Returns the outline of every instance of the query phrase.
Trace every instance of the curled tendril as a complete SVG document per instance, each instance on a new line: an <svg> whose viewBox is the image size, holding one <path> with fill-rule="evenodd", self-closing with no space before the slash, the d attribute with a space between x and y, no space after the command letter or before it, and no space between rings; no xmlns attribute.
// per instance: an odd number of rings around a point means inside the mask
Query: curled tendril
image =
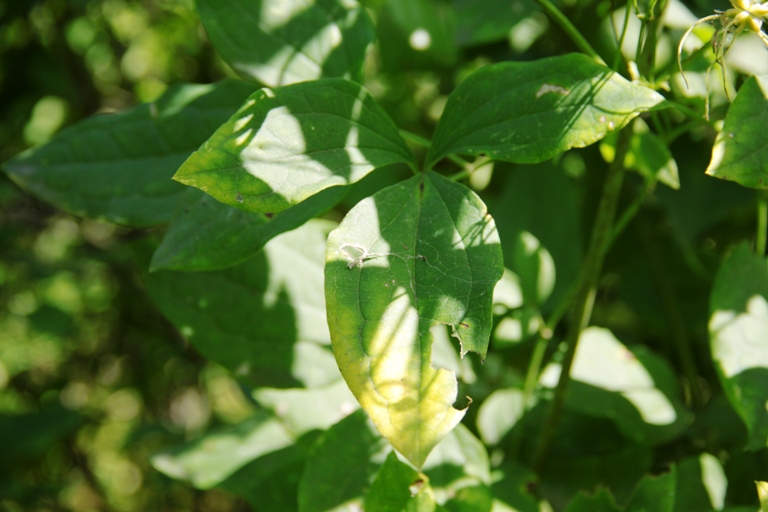
<svg viewBox="0 0 768 512"><path fill-rule="evenodd" d="M764 19L768 16L768 1L761 3L750 0L730 0L732 8L725 11L716 11L716 14L701 18L685 32L679 44L677 53L678 65L686 86L689 87L687 80L683 71L681 57L685 40L699 24L719 21L720 25L711 40L716 62L722 66L724 56L737 36L746 29L758 35L765 46L768 48L768 35L761 30Z"/></svg>

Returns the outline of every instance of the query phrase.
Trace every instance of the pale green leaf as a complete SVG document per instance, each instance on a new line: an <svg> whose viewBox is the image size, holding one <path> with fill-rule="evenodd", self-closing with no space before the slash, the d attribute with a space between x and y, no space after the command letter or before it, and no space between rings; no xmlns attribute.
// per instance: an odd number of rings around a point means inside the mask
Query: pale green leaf
<svg viewBox="0 0 768 512"><path fill-rule="evenodd" d="M346 187L336 187L320 193L285 211L272 215L245 211L223 204L197 189L189 187L180 200L162 243L153 255L149 270L207 271L223 269L242 262L254 256L272 238L284 232L297 228L311 218L326 211L336 204L346 192Z"/></svg>
<svg viewBox="0 0 768 512"><path fill-rule="evenodd" d="M260 405L273 411L291 433L297 436L302 435L312 430L324 430L359 408L358 404L336 369L337 380L325 386L308 389L290 389L258 388L253 391L252 396ZM308 365L313 362L308 360Z"/></svg>
<svg viewBox="0 0 768 512"><path fill-rule="evenodd" d="M345 418L322 434L311 449L299 483L298 500L300 512L350 512L361 509L364 494L371 485L391 448L378 433L366 415L360 410Z"/></svg>
<svg viewBox="0 0 768 512"><path fill-rule="evenodd" d="M263 251L244 263L221 271L196 273L161 271L150 274L146 278L149 291L162 311L179 330L203 355L233 371L236 375L252 384L281 387L302 385L311 387L326 385L338 379L338 371L328 346L329 338L325 316L323 289L323 258L325 235L331 224L326 221L311 221L300 228L275 238L266 245Z"/></svg>
<svg viewBox="0 0 768 512"><path fill-rule="evenodd" d="M587 146L599 140L609 133L620 128L642 112L655 108L663 101L663 97L651 89L630 82L583 54L570 54L527 62L504 62L483 67L471 75L451 93L439 123L426 160L428 169L445 156L456 153L475 155L485 154L494 159L522 163L542 162L567 149Z"/></svg>
<svg viewBox="0 0 768 512"><path fill-rule="evenodd" d="M208 36L217 52L241 75L272 87L326 77L342 77L361 82L363 62L369 46L375 39L374 29L364 9L354 0L196 0L197 8Z"/></svg>
<svg viewBox="0 0 768 512"><path fill-rule="evenodd" d="M172 87L154 103L140 105L117 115L100 115L92 117L60 133L45 145L28 150L5 164L4 169L12 179L24 189L59 208L77 215L138 227L152 226L168 221L184 188L170 178L190 154L195 150L224 122L231 116L254 89L252 85L236 81L227 81L209 85L180 85Z"/></svg>
<svg viewBox="0 0 768 512"><path fill-rule="evenodd" d="M768 261L753 254L746 244L739 245L722 265L715 280L710 299L710 316L709 329L712 355L727 397L746 425L749 433L748 449L760 449L768 445L768 362Z"/></svg>
<svg viewBox="0 0 768 512"><path fill-rule="evenodd" d="M328 319L336 359L348 385L381 433L415 466L421 467L430 451L460 420L464 413L451 407L457 397L456 379L451 372L431 366L432 326L449 324L461 344L462 355L471 350L485 356L491 325L492 289L503 273L502 256L494 223L480 199L468 189L433 173L425 173L386 189L359 203L329 237L326 270L326 296L329 314Z"/></svg>
<svg viewBox="0 0 768 512"><path fill-rule="evenodd" d="M760 481L761 482L756 482L757 490L761 505L762 512L768 512L768 482L764 482Z"/></svg>
<svg viewBox="0 0 768 512"><path fill-rule="evenodd" d="M262 89L253 94L233 116L196 152L180 168L173 178L183 183L200 188L223 203L250 211L274 213L288 208L330 187L345 185L358 181L375 169L396 163L415 165L413 155L392 121L361 85L341 79L326 79L271 89Z"/></svg>
<svg viewBox="0 0 768 512"><path fill-rule="evenodd" d="M608 418L616 422L617 426L629 439L650 444L667 441L680 433L690 419L680 400L674 374L665 361L642 347L627 348L607 329L591 327L581 333L571 371L571 384L565 406L588 415ZM554 363L546 368L541 377L542 384L547 387L555 387L560 373L560 366Z"/></svg>
<svg viewBox="0 0 768 512"><path fill-rule="evenodd" d="M294 444L295 440L279 421L265 414L259 414L239 424L207 434L192 443L156 454L152 458L152 464L159 471L173 478L188 481L197 488L208 489L218 485L246 464L269 453L278 451Z"/></svg>
<svg viewBox="0 0 768 512"><path fill-rule="evenodd" d="M484 444L472 434L466 426L459 424L456 428L443 438L429 455L423 466L423 473L429 478L429 482L438 503L445 503L450 497L454 496L459 489L468 485L491 485L491 477L489 457Z"/></svg>
<svg viewBox="0 0 768 512"><path fill-rule="evenodd" d="M746 187L759 188L768 188L768 147L765 143L765 134L768 129L768 76L751 76L744 83L729 108L722 130L717 136L712 152L712 157L706 172L712 176L734 181Z"/></svg>
<svg viewBox="0 0 768 512"><path fill-rule="evenodd" d="M660 137L653 133L642 119L638 118L633 123L633 134L624 163L625 168L637 171L645 180L648 185L655 185L656 182L660 182L676 190L680 188L680 182L677 164L670 150ZM615 154L615 145L619 134L610 134L600 145L600 150L607 162L612 162Z"/></svg>
<svg viewBox="0 0 768 512"><path fill-rule="evenodd" d="M515 426L522 416L525 410L524 393L518 389L500 389L492 392L481 405L477 417L477 427L484 442L490 446L497 445L508 432Z"/></svg>
<svg viewBox="0 0 768 512"><path fill-rule="evenodd" d="M523 302L529 307L537 307L543 304L549 297L555 285L555 266L552 257L546 248L542 246L537 238L527 231L522 231L514 242L513 250L511 256L511 266L519 277L520 285L523 296Z"/></svg>

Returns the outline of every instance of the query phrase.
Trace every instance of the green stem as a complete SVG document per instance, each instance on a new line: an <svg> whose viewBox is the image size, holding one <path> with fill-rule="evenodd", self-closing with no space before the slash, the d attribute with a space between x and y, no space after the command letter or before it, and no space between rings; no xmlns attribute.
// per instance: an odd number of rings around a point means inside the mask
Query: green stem
<svg viewBox="0 0 768 512"><path fill-rule="evenodd" d="M635 217L646 198L653 190L655 186L651 185L645 187L643 190L623 212L615 223L611 237L611 246L621 234L629 223Z"/></svg>
<svg viewBox="0 0 768 512"><path fill-rule="evenodd" d="M760 257L764 257L766 250L766 238L768 234L768 192L764 191L758 191L758 218L756 238L756 254Z"/></svg>
<svg viewBox="0 0 768 512"><path fill-rule="evenodd" d="M618 40L618 43L616 55L615 55L612 69L616 70L617 72L623 56L622 50L623 44L627 31L629 22L630 14L630 0L628 0L625 9L625 13L621 35Z"/></svg>
<svg viewBox="0 0 768 512"><path fill-rule="evenodd" d="M491 157L483 157L479 158L474 162L469 162L452 155L448 158L462 166L463 170L449 177L450 180L454 181L458 181L470 176L479 168L491 161ZM454 158L450 157L454 156Z"/></svg>
<svg viewBox="0 0 768 512"><path fill-rule="evenodd" d="M567 34L581 51L593 58L601 64L605 65L605 63L599 55L567 17L553 4L548 0L536 0L543 8Z"/></svg>
<svg viewBox="0 0 768 512"><path fill-rule="evenodd" d="M698 406L703 405L706 399L705 393L700 383L699 374L695 357L688 334L677 292L673 283L674 279L666 263L667 259L662 246L657 239L655 234L658 230L648 225L648 222L641 218L638 224L640 236L644 244L647 255L647 259L652 271L652 276L660 293L661 303L670 328L670 335L681 366L682 371L688 384L692 404Z"/></svg>
<svg viewBox="0 0 768 512"><path fill-rule="evenodd" d="M715 122L710 120L706 118L704 114L700 113L694 109L687 106L683 104L670 99L666 99L667 104L668 104L677 110L685 114L689 117L710 125L714 127Z"/></svg>
<svg viewBox="0 0 768 512"><path fill-rule="evenodd" d="M575 354L580 333L589 324L596 290L606 254L612 238L613 224L624 176L624 160L630 145L632 126L624 128L619 134L614 161L609 165L588 249L584 259L577 289L571 311L570 320L566 334L565 341L567 348L561 364L561 371L548 416L543 427L542 434L535 452L533 462L533 470L540 474L546 461L562 411L570 378L569 375Z"/></svg>
<svg viewBox="0 0 768 512"><path fill-rule="evenodd" d="M408 131L404 130L400 130L400 135L406 140L426 148L428 148L432 145L430 140Z"/></svg>

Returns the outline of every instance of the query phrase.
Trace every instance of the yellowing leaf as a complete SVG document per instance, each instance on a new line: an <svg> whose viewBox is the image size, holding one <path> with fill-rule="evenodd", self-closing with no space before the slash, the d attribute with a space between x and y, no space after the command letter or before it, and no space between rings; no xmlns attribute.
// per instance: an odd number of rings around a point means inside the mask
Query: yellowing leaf
<svg viewBox="0 0 768 512"><path fill-rule="evenodd" d="M460 341L462 355L471 350L485 356L491 325L493 288L503 273L502 255L494 222L479 198L470 190L433 173L426 173L381 191L359 203L329 237L326 270L326 301L334 354L347 384L383 436L417 467L421 467L432 448L459 423L465 412L452 407L457 397L457 384L453 372L432 367L432 326L448 324Z"/></svg>

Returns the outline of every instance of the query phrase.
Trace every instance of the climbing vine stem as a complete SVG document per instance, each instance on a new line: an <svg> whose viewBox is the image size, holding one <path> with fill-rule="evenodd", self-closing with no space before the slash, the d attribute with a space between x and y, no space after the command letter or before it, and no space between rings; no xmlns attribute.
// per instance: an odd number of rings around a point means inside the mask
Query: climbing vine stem
<svg viewBox="0 0 768 512"><path fill-rule="evenodd" d="M561 371L547 418L534 455L533 469L540 474L547 458L562 411L569 382L569 376L580 334L590 321L595 294L602 268L605 255L613 238L613 226L619 197L621 192L625 170L624 163L632 135L632 128L628 125L619 134L614 158L608 168L587 252L584 259L576 292L571 307L565 341L567 348L561 363Z"/></svg>
<svg viewBox="0 0 768 512"><path fill-rule="evenodd" d="M768 192L762 190L758 192L758 217L755 249L758 256L763 257L766 251L766 238L768 235Z"/></svg>

